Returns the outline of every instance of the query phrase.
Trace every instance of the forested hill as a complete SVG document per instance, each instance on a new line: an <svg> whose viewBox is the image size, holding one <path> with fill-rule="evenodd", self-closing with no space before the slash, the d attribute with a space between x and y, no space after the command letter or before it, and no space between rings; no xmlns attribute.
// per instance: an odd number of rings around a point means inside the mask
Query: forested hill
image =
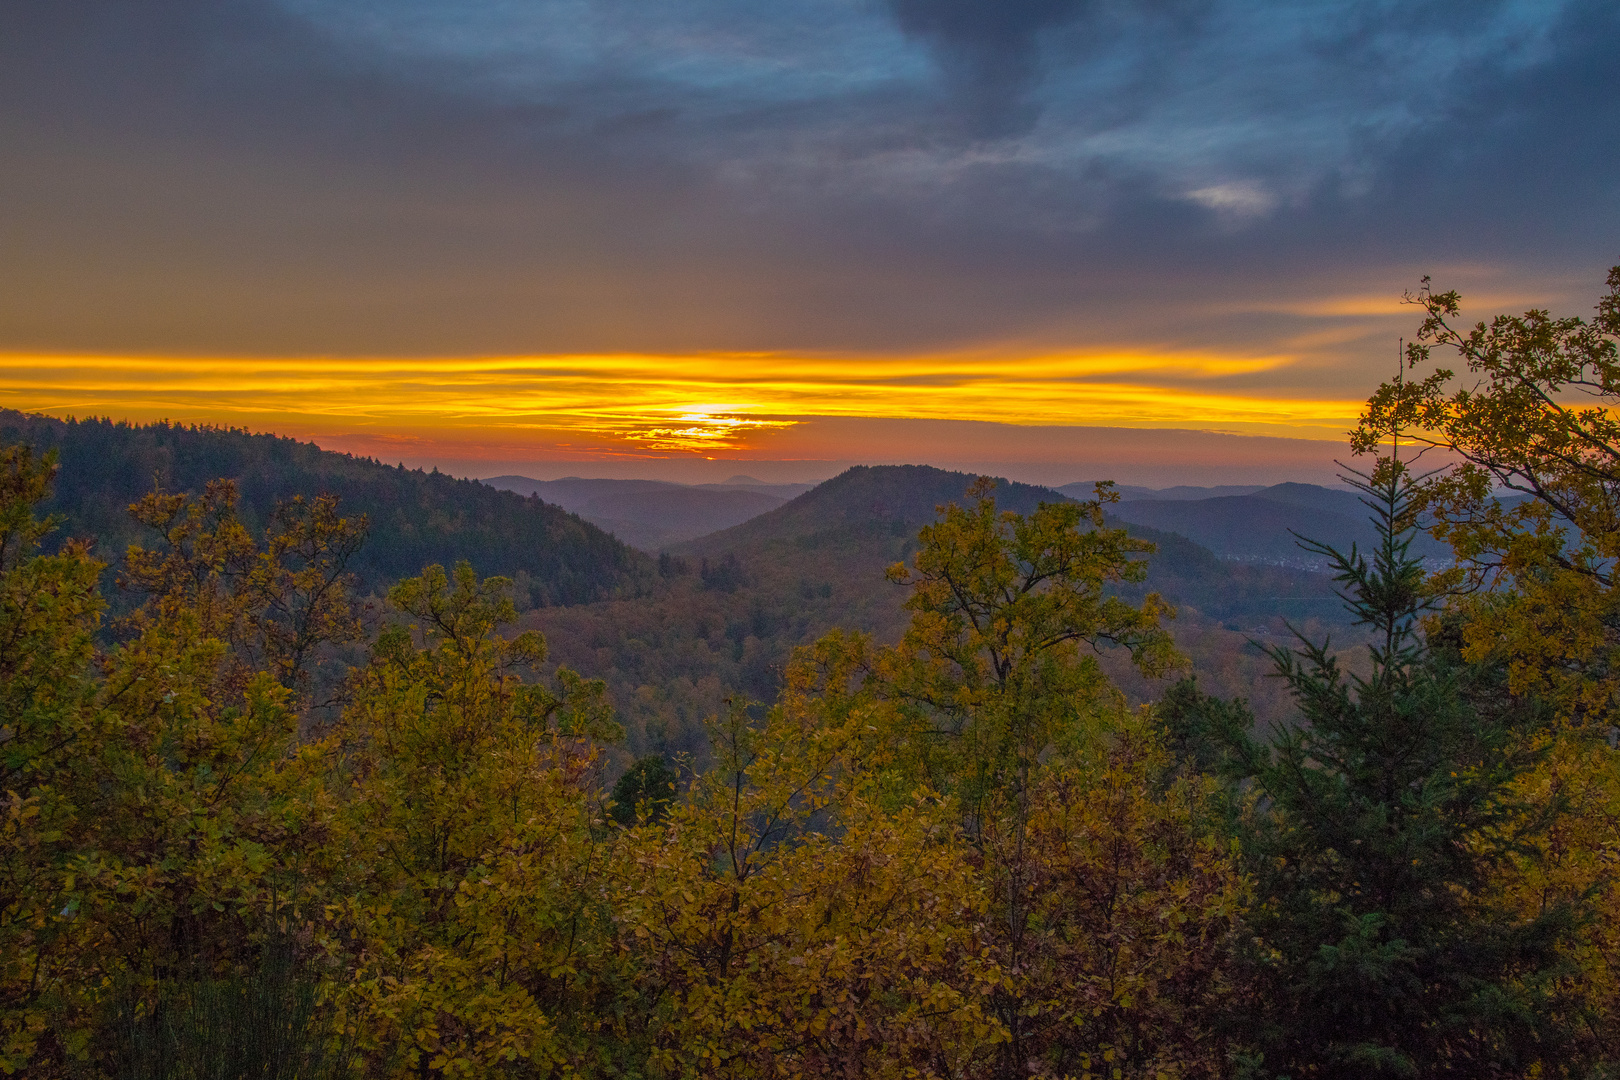
<svg viewBox="0 0 1620 1080"><path fill-rule="evenodd" d="M626 543L650 553L673 545L741 522L778 506L810 485L719 484L690 486L655 480L570 477L547 481L509 474L483 480L487 485L525 495L533 494L570 511L608 531Z"/></svg>
<svg viewBox="0 0 1620 1080"><path fill-rule="evenodd" d="M1125 499L1110 511L1119 519L1184 535L1222 557L1325 569L1328 560L1299 546L1299 536L1307 536L1347 552L1353 543L1366 552L1377 540L1367 507L1356 492L1298 483L1286 483L1241 494L1215 494L1204 497L1190 497L1200 489L1186 489L1172 497L1151 491L1145 496L1125 492ZM1424 532L1414 537L1412 550L1420 556L1449 561L1449 547ZM1082 498L1089 486L1075 484L1056 489Z"/></svg>
<svg viewBox="0 0 1620 1080"><path fill-rule="evenodd" d="M609 683L633 755L653 750L707 760L706 718L723 711L725 697L736 692L758 701L775 700L782 670L793 650L838 627L867 631L884 643L895 641L905 626L904 588L885 581L885 567L914 555L919 527L934 521L938 504L966 502L973 475L920 466L856 467L749 521L672 548L660 561L662 584L644 598L530 612L523 625L545 631L554 660ZM1157 544L1146 584L1124 590L1133 597L1154 588L1181 608L1173 629L1205 687L1248 697L1262 717L1274 717L1285 707L1282 683L1260 678L1265 658L1248 639L1284 631L1284 618L1306 626L1342 615L1326 576L1280 567L1235 564L1217 558L1185 538L1131 525L1130 532ZM996 491L998 506L1023 513L1066 496L1035 486L1001 481ZM1163 691L1135 676L1122 656L1108 656L1109 670L1135 700L1151 700Z"/></svg>
<svg viewBox="0 0 1620 1080"><path fill-rule="evenodd" d="M54 495L44 508L67 518L58 536L95 538L99 557L114 561L131 542L150 542L143 529L128 516L126 507L159 484L166 490L200 492L209 480L224 477L238 482L243 523L258 533L277 502L295 495L336 494L346 516L367 515L371 534L351 567L369 589L418 573L424 565L468 560L481 574L513 577L523 606L579 603L639 592L652 574L650 561L590 523L542 501L436 472L406 469L330 451L294 439L237 430L167 424L134 425L93 419L66 421L0 409L0 442L27 442L41 451L56 449L61 460Z"/></svg>
<svg viewBox="0 0 1620 1080"><path fill-rule="evenodd" d="M781 506L734 527L693 540L676 551L709 552L742 549L773 540L805 543L818 537L851 534L871 535L889 532L911 539L922 525L934 522L939 504L968 502L965 492L975 479L972 475L925 466L855 466ZM1065 498L1046 488L1000 479L995 492L999 508L1027 514L1042 502Z"/></svg>
<svg viewBox="0 0 1620 1080"><path fill-rule="evenodd" d="M968 504L966 493L975 476L926 466L856 466L787 503L739 525L673 548L676 553L716 558L731 555L752 567L774 559L802 560L804 553L825 548L870 567L907 558L920 528L936 520L936 508L945 503ZM1109 507L1110 523L1156 545L1146 584L1123 590L1131 596L1157 590L1176 604L1190 605L1215 618L1245 621L1280 613L1293 619L1335 614L1339 609L1327 578L1281 567L1243 567L1218 558L1206 548L1184 536L1116 518ZM1047 488L998 478L995 493L998 508L1028 515L1041 503L1073 497Z"/></svg>

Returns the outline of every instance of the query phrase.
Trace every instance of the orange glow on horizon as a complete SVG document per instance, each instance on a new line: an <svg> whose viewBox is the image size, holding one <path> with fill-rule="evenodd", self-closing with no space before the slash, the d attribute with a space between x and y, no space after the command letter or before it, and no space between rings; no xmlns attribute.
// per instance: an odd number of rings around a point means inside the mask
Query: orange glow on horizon
<svg viewBox="0 0 1620 1080"><path fill-rule="evenodd" d="M1338 441L1360 411L1361 401L1274 396L1229 381L1289 367L1296 358L1118 351L1035 356L833 357L732 354L693 356L606 355L466 358L250 358L0 355L0 405L52 414L211 423L282 432L364 435L369 441L484 443L578 457L721 456L759 451L787 430L816 417L971 420L1020 425L1196 428Z"/></svg>

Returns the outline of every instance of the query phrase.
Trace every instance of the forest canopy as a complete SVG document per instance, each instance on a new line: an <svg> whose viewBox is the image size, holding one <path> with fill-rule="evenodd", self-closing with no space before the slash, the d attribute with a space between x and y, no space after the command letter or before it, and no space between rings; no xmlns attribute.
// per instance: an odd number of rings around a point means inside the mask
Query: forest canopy
<svg viewBox="0 0 1620 1080"><path fill-rule="evenodd" d="M128 544L140 542L144 533L125 508L156 489L201 496L210 482L223 478L235 483L238 515L249 528L263 530L280 504L296 496L333 495L351 518L366 517L369 541L358 549L349 566L365 591L381 590L433 563L448 565L465 558L482 574L511 577L523 606L578 603L640 592L652 575L651 561L595 526L543 501L493 489L477 482L328 451L294 439L233 429L161 423L136 425L95 418L66 421L0 409L0 442L30 444L39 454L54 451L62 468L41 509L62 516L58 536L94 540L98 558L116 563Z"/></svg>
<svg viewBox="0 0 1620 1080"><path fill-rule="evenodd" d="M988 480L941 507L887 577L905 592L904 625L891 641L837 629L795 653L771 702L734 695L709 722L709 763L650 754L615 778L606 762L623 733L603 683L548 664L549 642L520 632L510 579L431 562L392 584L381 619L365 619L354 569L376 525L332 492L291 493L258 510L231 479L131 498L132 542L107 576L100 549L52 533L56 455L19 442L0 456L0 1072L33 1077L1545 1077L1600 1077L1620 1066L1620 885L1613 876L1620 812L1611 705L1613 504L1601 418L1570 421L1553 380L1575 370L1605 394L1615 325L1508 321L1466 336L1444 327L1456 300L1426 294L1428 342L1461 349L1487 378L1460 398L1440 381L1392 384L1370 402L1358 446L1376 454L1393 435L1451 447L1469 464L1429 477L1388 451L1357 477L1378 541L1370 550L1319 548L1368 644L1353 658L1308 635L1264 646L1296 708L1276 725L1184 678L1145 708L1129 708L1103 660L1158 679L1186 671L1168 628L1174 607L1144 585L1153 545L1110 524L1106 484L1090 499L1007 509ZM1458 562L1436 572L1412 550L1425 520L1457 548ZM1494 503L1489 478L1518 485L1530 503Z"/></svg>

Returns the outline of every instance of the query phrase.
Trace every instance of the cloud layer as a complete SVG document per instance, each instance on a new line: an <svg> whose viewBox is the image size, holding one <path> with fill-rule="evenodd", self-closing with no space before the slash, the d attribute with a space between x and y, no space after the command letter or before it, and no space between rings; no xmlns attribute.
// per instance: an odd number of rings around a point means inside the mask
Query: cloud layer
<svg viewBox="0 0 1620 1080"><path fill-rule="evenodd" d="M1410 318L1386 304L1425 271L1469 294L1583 310L1620 247L1620 8L1605 0L1344 0L1298 3L1250 0L637 0L22 0L0 7L0 189L6 257L0 265L0 351L235 355L466 356L636 352L867 356L1071 350L1197 351L1292 360L1230 377L1222 392L1347 398L1364 393Z"/></svg>

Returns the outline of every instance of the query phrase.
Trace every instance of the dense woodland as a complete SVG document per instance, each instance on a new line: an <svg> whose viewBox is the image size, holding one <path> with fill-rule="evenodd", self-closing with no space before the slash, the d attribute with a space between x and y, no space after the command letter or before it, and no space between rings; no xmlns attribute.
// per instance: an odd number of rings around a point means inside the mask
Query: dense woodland
<svg viewBox="0 0 1620 1080"><path fill-rule="evenodd" d="M366 519L366 537L346 563L374 623L390 586L430 565L468 561L479 574L508 577L523 627L547 634L555 661L606 681L627 737L608 751L612 770L653 751L706 764L710 747L705 722L734 691L760 702L774 701L793 651L835 628L857 629L891 641L904 625L904 589L882 583L884 568L912 555L918 531L943 503L960 502L973 476L920 466L856 468L774 512L652 558L551 503L435 473L392 467L277 436L166 424L134 425L98 420L65 421L0 411L0 439L58 453L59 473L40 511L61 519L45 542L48 551L70 538L88 539L105 570L102 589L112 614L121 616L137 597L114 583L127 545L150 542L151 531L127 509L154 489L202 495L211 481L228 478L236 487L235 515L250 532L262 534L281 500L330 493L350 519ZM1263 677L1268 661L1253 643L1286 634L1288 620L1347 645L1355 640L1325 575L1274 565L1233 563L1174 533L1123 522L1134 535L1155 545L1146 583L1114 585L1137 597L1156 590L1178 608L1172 631L1201 681L1224 694L1249 696L1260 717L1281 717L1289 709L1285 687ZM1134 703L1156 699L1167 684L1138 674L1125 657L1104 649L1103 664ZM1057 496L1048 489L1003 481L997 491L1003 506L1025 512ZM740 492L623 482L609 486L609 494L727 497ZM353 646L326 660L337 674L357 655ZM682 510L715 517L710 501ZM569 489L562 480L534 490Z"/></svg>
<svg viewBox="0 0 1620 1080"><path fill-rule="evenodd" d="M1620 394L1620 268L1592 323L1533 313L1457 330L1455 294L1430 294L1406 377L1379 389L1354 436L1374 543L1351 553L1320 547L1360 638L1351 650L1313 635L1252 645L1293 708L1267 723L1244 696L1192 679L1152 568L1175 553L1108 521L1108 498L1047 501L987 479L935 509L924 473L909 477L929 519L916 529L897 496L875 515L788 504L700 550L668 553L644 587L648 610L688 609L741 674L706 719L706 756L645 752L626 770L610 764L626 733L608 684L547 657L573 649L565 623L523 630L511 580L433 563L392 583L378 612L352 570L380 529L321 483L253 505L235 480L138 491L127 508L136 538L106 574L107 542L64 541L46 511L74 479L48 448L13 442L0 461L0 1071L36 1077L1493 1077L1607 1077L1620 1068L1620 774L1616 768L1620 420L1559 404L1573 387ZM766 680L747 665L787 587L815 636ZM773 547L902 555L856 583L764 557ZM843 591L902 600L883 633L818 625ZM1465 464L1428 476L1406 464L1420 444L1446 446ZM777 574L746 634L718 620ZM1436 571L1414 549L1420 521L1456 556ZM1430 352L1460 356L1477 386L1463 394ZM530 611L612 618L624 600ZM1158 692L1138 706L1119 687L1125 668Z"/></svg>
<svg viewBox="0 0 1620 1080"><path fill-rule="evenodd" d="M154 489L200 494L212 480L227 478L236 486L235 515L250 529L263 532L279 503L296 496L333 495L347 515L367 520L368 539L347 565L364 591L382 589L430 564L467 560L482 574L508 577L525 606L582 602L639 592L650 580L648 559L589 524L549 504L470 481L322 450L293 439L237 430L166 424L136 425L93 419L64 421L0 409L0 442L29 444L38 454L55 451L61 472L40 510L63 518L55 538L91 538L100 559L114 564L129 544L145 542L146 530L126 509Z"/></svg>
<svg viewBox="0 0 1620 1080"><path fill-rule="evenodd" d="M607 682L627 733L625 751L709 760L705 721L733 691L765 703L775 699L794 650L837 628L859 629L884 642L896 639L907 623L906 588L883 581L887 567L915 556L919 530L934 520L938 506L961 502L974 477L923 466L853 468L783 506L735 527L670 549L659 560L660 582L640 597L526 612L521 625L544 632L558 661ZM1203 684L1228 695L1247 695L1267 718L1287 713L1286 687L1263 676L1270 664L1256 642L1286 636L1288 620L1343 645L1358 639L1326 576L1280 566L1228 562L1177 535L1129 525L1130 535L1153 545L1143 582L1110 582L1105 589L1137 601L1154 591L1177 607L1171 630ZM1124 652L1100 643L1100 663L1134 703L1158 698L1168 682L1140 675ZM1055 496L1049 489L1000 480L995 492L999 507L1026 514Z"/></svg>

